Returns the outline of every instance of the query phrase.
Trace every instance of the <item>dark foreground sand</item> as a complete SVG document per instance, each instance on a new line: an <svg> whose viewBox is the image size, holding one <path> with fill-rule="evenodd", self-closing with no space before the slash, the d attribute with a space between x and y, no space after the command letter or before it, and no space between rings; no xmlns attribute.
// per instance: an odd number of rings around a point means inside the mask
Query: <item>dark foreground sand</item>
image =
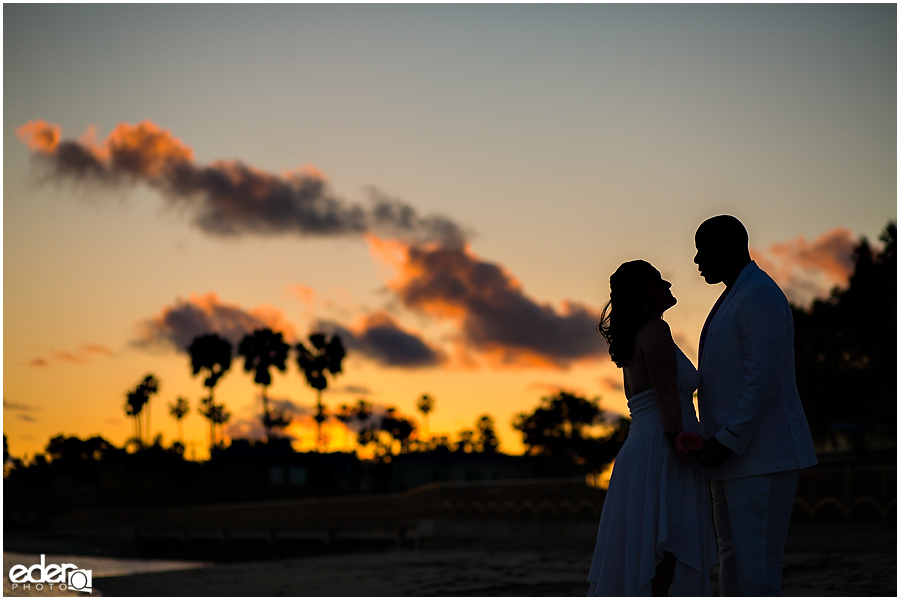
<svg viewBox="0 0 900 600"><path fill-rule="evenodd" d="M332 555L265 562L212 565L199 568L187 563L170 563L177 571L131 573L117 576L109 566L106 573L94 571L94 591L105 596L519 596L583 596L587 590L585 579L591 559L591 549L581 547L567 550L457 548L424 550L392 550L381 552ZM896 526L845 524L793 526L786 550L783 588L785 596L897 596ZM144 561L143 570L165 569L166 563ZM89 557L75 563L82 568L91 568ZM11 592L6 579L5 596Z"/></svg>

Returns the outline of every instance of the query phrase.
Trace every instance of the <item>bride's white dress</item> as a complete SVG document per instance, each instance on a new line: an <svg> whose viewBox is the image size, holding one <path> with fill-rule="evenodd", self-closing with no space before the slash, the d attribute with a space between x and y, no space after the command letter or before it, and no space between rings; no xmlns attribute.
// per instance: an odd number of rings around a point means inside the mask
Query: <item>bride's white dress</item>
<svg viewBox="0 0 900 600"><path fill-rule="evenodd" d="M617 455L601 514L596 545L588 580L590 584L589 596L649 596L657 564L663 560L663 552L673 553L676 563L671 595L690 596L711 595L710 568L717 563L715 536L712 521L709 480L701 466L679 458L665 438L657 402L652 389L629 398L628 404L632 421L627 439ZM701 433L691 398L700 378L691 361L678 348L677 355L677 386L682 405L683 430Z"/></svg>

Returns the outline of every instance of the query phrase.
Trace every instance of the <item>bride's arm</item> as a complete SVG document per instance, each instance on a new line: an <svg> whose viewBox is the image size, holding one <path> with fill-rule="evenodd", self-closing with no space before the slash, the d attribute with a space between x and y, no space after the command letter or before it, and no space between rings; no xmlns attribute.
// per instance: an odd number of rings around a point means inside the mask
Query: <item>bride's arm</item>
<svg viewBox="0 0 900 600"><path fill-rule="evenodd" d="M677 370L676 347L668 324L662 320L655 320L645 324L640 333L642 338L641 343L642 353L650 379L659 407L664 432L680 432L682 428L682 418L681 403L677 390Z"/></svg>

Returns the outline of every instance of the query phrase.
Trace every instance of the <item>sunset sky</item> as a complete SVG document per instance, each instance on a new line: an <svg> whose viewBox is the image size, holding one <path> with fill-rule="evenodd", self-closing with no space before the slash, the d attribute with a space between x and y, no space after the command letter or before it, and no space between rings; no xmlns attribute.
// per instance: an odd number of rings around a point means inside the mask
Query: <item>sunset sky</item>
<svg viewBox="0 0 900 600"><path fill-rule="evenodd" d="M710 215L733 213L748 227L754 256L795 302L804 303L846 282L852 247L861 234L875 240L897 209L896 5L6 5L4 9L3 428L14 456L41 452L52 435L102 436L121 446L131 434L124 395L149 372L160 378L160 393L151 401L151 427L169 445L177 435L166 405L183 395L192 403L184 434L198 459L206 454L207 423L195 410L205 391L183 348L198 334L213 330L235 342L256 327L271 326L295 342L318 330L340 333L349 349L343 372L322 396L329 408L361 398L418 419L414 401L425 392L437 399L429 430L453 436L486 412L496 419L504 451L522 451L510 420L559 388L600 399L604 409L627 413L620 378L594 325L609 294L608 277L622 261L648 259L672 284L678 304L665 315L683 350L694 360L701 324L722 287L705 285L692 261L695 227ZM238 358L215 390L232 415L228 436L261 436L259 390ZM268 395L294 415L295 449L311 449L313 394L290 356L287 373L276 372ZM333 427L329 448L340 449L347 438Z"/></svg>

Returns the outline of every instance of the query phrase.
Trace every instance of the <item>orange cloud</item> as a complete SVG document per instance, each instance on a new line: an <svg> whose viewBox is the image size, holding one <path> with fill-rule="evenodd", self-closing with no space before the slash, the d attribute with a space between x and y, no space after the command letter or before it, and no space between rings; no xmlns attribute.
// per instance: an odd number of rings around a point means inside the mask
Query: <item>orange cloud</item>
<svg viewBox="0 0 900 600"><path fill-rule="evenodd" d="M325 172L314 165L310 164L306 164L294 169L283 171L282 176L286 179L298 178L302 179L307 178L313 178L322 181L326 181L328 177Z"/></svg>
<svg viewBox="0 0 900 600"><path fill-rule="evenodd" d="M173 346L179 350L185 350L192 342L195 337L208 333L216 333L229 341L236 346L245 335L257 329L268 327L277 332L281 332L289 343L296 339L294 327L277 308L265 305L247 310L238 305L222 302L213 291L203 295L191 294L187 300L179 300L172 306L163 308L160 314L145 320L138 325L138 337L134 343L139 346L148 346L160 344Z"/></svg>
<svg viewBox="0 0 900 600"><path fill-rule="evenodd" d="M51 356L55 359L60 361L78 363L82 363L86 362L84 358L72 352L68 351L59 351L51 353Z"/></svg>
<svg viewBox="0 0 900 600"><path fill-rule="evenodd" d="M178 167L190 163L193 159L193 151L170 133L149 121L133 125L123 123L118 125L102 143L95 143L95 130L90 126L79 141L61 141L61 127L39 120L28 122L17 130L17 135L30 149L54 160L59 173L77 177L93 176L110 182L123 175L150 179L173 176Z"/></svg>
<svg viewBox="0 0 900 600"><path fill-rule="evenodd" d="M751 254L760 267L770 275L779 284L790 301L797 305L807 305L815 299L827 297L834 287L847 287L854 266L853 253L858 241L849 229L838 227L824 233L810 242L803 236L799 236L794 240L774 244L765 250L751 249Z"/></svg>
<svg viewBox="0 0 900 600"><path fill-rule="evenodd" d="M51 350L48 357L37 357L27 362L28 366L39 367L45 367L49 366L54 362L64 362L76 364L81 364L90 363L90 355L99 355L107 357L111 357L115 354L108 348L99 344L83 344L76 350Z"/></svg>
<svg viewBox="0 0 900 600"><path fill-rule="evenodd" d="M409 205L371 190L371 206L367 207L345 202L331 194L321 171L309 165L281 174L269 173L235 160L218 160L209 165L195 164L193 151L170 132L147 120L135 125L124 123L118 124L105 140L98 143L92 127L78 140L62 140L59 126L40 121L30 121L17 130L18 137L40 158L52 177L60 180L87 181L126 185L142 182L159 191L170 205L176 205L205 233L218 236L291 234L333 236L359 236L369 231L421 241L463 239L462 229L450 220L439 216L422 217Z"/></svg>
<svg viewBox="0 0 900 600"><path fill-rule="evenodd" d="M61 128L57 125L51 124L41 120L36 120L28 122L16 130L16 134L22 142L26 144L30 150L47 154L53 153L59 144L61 137Z"/></svg>
<svg viewBox="0 0 900 600"><path fill-rule="evenodd" d="M84 344L80 347L84 352L103 355L104 356L114 356L113 352L108 348L104 346L97 344Z"/></svg>
<svg viewBox="0 0 900 600"><path fill-rule="evenodd" d="M8 411L10 416L14 416L19 420L33 423L39 420L34 416L34 412L38 412L42 409L30 405L17 403L9 402L4 398L3 403L3 409L5 417Z"/></svg>
<svg viewBox="0 0 900 600"><path fill-rule="evenodd" d="M113 165L137 176L157 177L179 164L193 161L193 151L172 135L170 131L162 129L150 121L144 121L134 126L123 123L116 126L110 135L101 146L100 158L110 160Z"/></svg>
<svg viewBox="0 0 900 600"><path fill-rule="evenodd" d="M367 239L373 258L393 268L394 276L387 284L407 308L439 318L458 321L466 348L493 363L507 366L564 368L577 360L594 359L606 355L606 346L594 329L599 312L579 303L567 302L559 311L548 305L539 303L526 296L519 281L501 266L481 260L465 245L415 244L368 235Z"/></svg>
<svg viewBox="0 0 900 600"><path fill-rule="evenodd" d="M289 293L297 298L311 309L314 306L316 297L316 291L311 288L302 284L296 284L287 288Z"/></svg>

